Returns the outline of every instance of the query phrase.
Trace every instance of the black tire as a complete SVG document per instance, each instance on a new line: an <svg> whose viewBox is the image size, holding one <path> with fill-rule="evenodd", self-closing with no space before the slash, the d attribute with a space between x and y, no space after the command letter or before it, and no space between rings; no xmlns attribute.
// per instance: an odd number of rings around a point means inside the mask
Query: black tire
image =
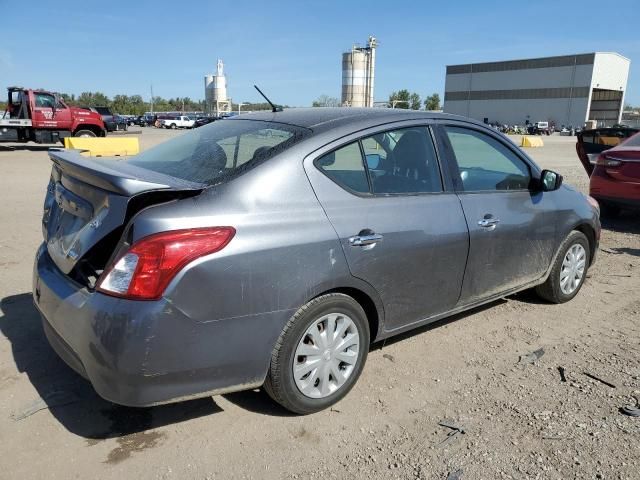
<svg viewBox="0 0 640 480"><path fill-rule="evenodd" d="M344 294L336 293L322 295L314 299L299 309L291 318L285 326L274 348L268 373L264 384L264 388L271 398L290 411L299 414L309 414L325 409L341 400L352 389L359 377L365 364L370 344L370 337L369 326L366 315L361 305L352 298ZM316 320L325 315L334 312L348 315L355 325L359 336L359 345L357 359L352 372L343 385L331 394L323 398L311 398L303 394L296 385L293 373L296 349L300 341L307 330Z"/></svg>
<svg viewBox="0 0 640 480"><path fill-rule="evenodd" d="M615 218L620 215L622 209L618 206L607 202L600 202L600 210L602 218Z"/></svg>
<svg viewBox="0 0 640 480"><path fill-rule="evenodd" d="M177 128L176 125L177 124L171 124L170 127L171 129L175 129Z"/></svg>
<svg viewBox="0 0 640 480"><path fill-rule="evenodd" d="M536 287L536 292L541 298L550 302L558 304L567 302L575 297L582 287L584 283L590 263L591 255L589 243L587 238L582 232L576 231L572 231L559 248L550 273L546 281L542 284ZM581 244L586 253L586 265L581 279L575 290L568 294L562 291L560 283L560 276L564 260L568 250L576 244Z"/></svg>
<svg viewBox="0 0 640 480"><path fill-rule="evenodd" d="M83 130L78 130L74 133L73 137L95 137L97 136L95 132L91 130L85 129L81 129Z"/></svg>

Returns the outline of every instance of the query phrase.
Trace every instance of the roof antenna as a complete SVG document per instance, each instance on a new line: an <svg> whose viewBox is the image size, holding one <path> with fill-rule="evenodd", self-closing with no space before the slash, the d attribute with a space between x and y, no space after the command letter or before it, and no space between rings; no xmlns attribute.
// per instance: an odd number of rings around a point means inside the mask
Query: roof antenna
<svg viewBox="0 0 640 480"><path fill-rule="evenodd" d="M283 110L281 106L278 106L272 103L269 99L260 89L257 85L254 85L254 87L266 101L270 104L272 108L272 112L276 113L277 112L282 112Z"/></svg>

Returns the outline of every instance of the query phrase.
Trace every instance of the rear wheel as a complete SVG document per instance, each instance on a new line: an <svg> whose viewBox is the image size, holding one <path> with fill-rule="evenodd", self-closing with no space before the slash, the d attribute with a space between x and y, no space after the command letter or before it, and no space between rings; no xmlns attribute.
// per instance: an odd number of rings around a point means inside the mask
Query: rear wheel
<svg viewBox="0 0 640 480"><path fill-rule="evenodd" d="M353 298L343 294L335 293L321 296L311 301L296 312L286 325L274 349L268 374L264 386L268 394L277 402L290 411L300 414L308 414L322 410L336 403L347 394L359 378L367 358L370 336L369 327L364 310Z"/></svg>
<svg viewBox="0 0 640 480"><path fill-rule="evenodd" d="M549 276L546 282L536 288L536 292L540 297L553 303L564 303L575 297L582 286L589 266L590 256L590 250L589 243L586 237L582 232L576 231L572 231L560 247Z"/></svg>
<svg viewBox="0 0 640 480"><path fill-rule="evenodd" d="M85 129L83 130L79 130L74 133L74 136L77 137L96 137L96 133L91 130L87 130Z"/></svg>

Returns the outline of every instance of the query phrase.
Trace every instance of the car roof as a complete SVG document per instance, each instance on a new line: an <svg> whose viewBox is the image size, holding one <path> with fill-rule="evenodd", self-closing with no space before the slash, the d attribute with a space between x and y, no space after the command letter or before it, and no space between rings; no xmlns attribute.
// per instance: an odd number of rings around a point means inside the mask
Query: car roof
<svg viewBox="0 0 640 480"><path fill-rule="evenodd" d="M243 114L226 120L233 121L254 120L284 123L311 129L316 133L320 133L345 126L356 127L360 124L364 128L376 124L381 124L405 120L424 119L453 119L481 125L481 123L465 117L437 112L385 108L313 107L311 108L289 108L279 112L273 112L267 111Z"/></svg>

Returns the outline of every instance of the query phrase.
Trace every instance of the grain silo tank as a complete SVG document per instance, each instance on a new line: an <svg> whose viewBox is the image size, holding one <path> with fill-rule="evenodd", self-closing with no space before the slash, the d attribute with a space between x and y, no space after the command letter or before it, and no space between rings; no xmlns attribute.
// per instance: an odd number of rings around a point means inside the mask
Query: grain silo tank
<svg viewBox="0 0 640 480"><path fill-rule="evenodd" d="M205 104L208 111L212 111L213 99L213 80L214 76L210 74L204 77L205 93Z"/></svg>
<svg viewBox="0 0 640 480"><path fill-rule="evenodd" d="M227 94L227 84L224 72L224 65L221 59L218 59L216 71L215 75L205 75L205 98L207 111L217 115L230 111L231 101Z"/></svg>
<svg viewBox="0 0 640 480"><path fill-rule="evenodd" d="M228 101L227 94L226 78L224 74L224 66L222 60L218 58L217 65L216 74L213 78L213 98L214 102L224 102Z"/></svg>
<svg viewBox="0 0 640 480"><path fill-rule="evenodd" d="M374 97L375 51L377 44L375 37L369 37L368 42L366 47L353 46L351 51L343 53L342 58L342 95L341 102L343 106L358 107L373 107Z"/></svg>

